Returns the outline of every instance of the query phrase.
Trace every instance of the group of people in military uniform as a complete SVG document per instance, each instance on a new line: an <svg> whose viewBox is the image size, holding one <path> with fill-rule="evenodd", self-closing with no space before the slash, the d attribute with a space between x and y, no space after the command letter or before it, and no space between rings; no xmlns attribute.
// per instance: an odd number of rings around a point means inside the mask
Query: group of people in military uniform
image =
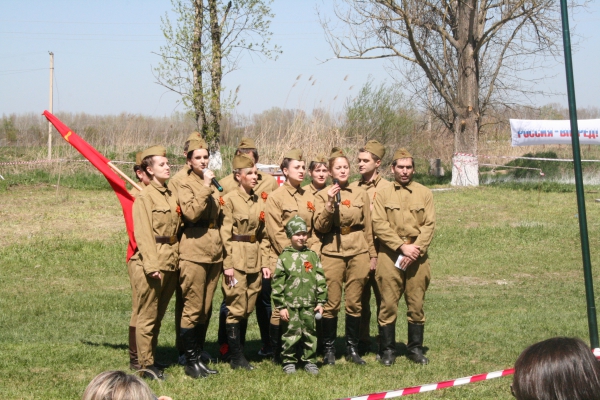
<svg viewBox="0 0 600 400"><path fill-rule="evenodd" d="M129 335L130 368L142 371L145 377L163 379L164 365L157 363L154 356L161 322L171 297L176 293L175 311L178 350L187 375L196 378L218 373L207 365L216 360L203 349L212 312L212 300L220 278L223 301L219 314L220 357L234 368L254 369L243 354L249 315L256 309L262 344L259 355L272 356L275 362L284 362L285 372L294 372L289 363L295 360L295 335L290 333L290 326L314 317L314 310L321 311L316 322L317 350L322 352L324 364L335 364L338 315L344 298L345 319L346 360L358 364L366 364L361 356L370 350L371 290L375 293L379 339L378 360L385 366L393 365L395 358L395 326L399 299L404 295L408 310L408 358L423 365L429 362L423 353L424 316L423 304L430 277L427 251L435 230L435 214L431 191L413 181L414 159L404 148L396 150L391 167L395 181L388 182L378 173L386 148L374 139L359 150L358 163L361 180L349 184L350 161L342 150L334 147L329 157L319 156L308 164L301 149L293 149L284 154L281 169L286 179L281 187L272 176L257 170L258 152L252 139L242 138L232 162L233 172L216 184L214 173L208 169L210 151L205 141L195 131L185 143L186 166L172 178L164 146L154 146L139 153L134 168L143 191L132 193L136 198L133 208L134 232L138 250L127 263L133 296ZM290 310L289 305L298 303L297 298L289 299L284 295L299 290L297 281L292 291L285 291L281 273L295 274L302 270L295 260L284 268L281 259L302 259L307 272L322 273L325 282L305 277L315 292L300 302L306 311ZM301 359L312 366L313 352ZM308 172L311 182L302 186ZM305 369L313 374L319 372L311 367Z"/></svg>

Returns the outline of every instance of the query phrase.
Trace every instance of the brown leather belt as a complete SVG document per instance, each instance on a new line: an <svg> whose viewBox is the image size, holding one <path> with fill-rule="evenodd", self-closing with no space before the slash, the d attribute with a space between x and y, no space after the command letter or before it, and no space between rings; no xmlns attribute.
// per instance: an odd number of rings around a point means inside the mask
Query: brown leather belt
<svg viewBox="0 0 600 400"><path fill-rule="evenodd" d="M400 238L404 243L405 244L412 244L416 241L417 237L400 237Z"/></svg>
<svg viewBox="0 0 600 400"><path fill-rule="evenodd" d="M244 242L255 243L256 241L256 236L254 235L242 235L232 234L231 240L233 241Z"/></svg>
<svg viewBox="0 0 600 400"><path fill-rule="evenodd" d="M163 244L174 244L178 241L176 235L172 236L155 236L156 243Z"/></svg>
<svg viewBox="0 0 600 400"><path fill-rule="evenodd" d="M352 232L356 232L361 231L364 229L364 225L355 225L351 226L339 227L334 227L332 228L332 232L336 234L346 235Z"/></svg>
<svg viewBox="0 0 600 400"><path fill-rule="evenodd" d="M217 229L219 228L218 221L216 220L200 220L195 223L190 223L186 222L185 224L185 228L198 228L213 229Z"/></svg>

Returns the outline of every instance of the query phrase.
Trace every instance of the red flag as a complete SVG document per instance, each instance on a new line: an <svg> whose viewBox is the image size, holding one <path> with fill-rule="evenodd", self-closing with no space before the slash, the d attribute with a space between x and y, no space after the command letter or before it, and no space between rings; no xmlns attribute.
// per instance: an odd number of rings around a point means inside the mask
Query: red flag
<svg viewBox="0 0 600 400"><path fill-rule="evenodd" d="M129 241L126 260L128 261L135 252L137 247L133 231L133 227L132 206L135 199L127 190L124 181L112 170L108 164L110 161L84 140L64 124L56 117L48 111L44 111L43 115L51 122L64 139L75 148L99 170L104 175L115 192L121 204L123 211L127 232L129 237Z"/></svg>

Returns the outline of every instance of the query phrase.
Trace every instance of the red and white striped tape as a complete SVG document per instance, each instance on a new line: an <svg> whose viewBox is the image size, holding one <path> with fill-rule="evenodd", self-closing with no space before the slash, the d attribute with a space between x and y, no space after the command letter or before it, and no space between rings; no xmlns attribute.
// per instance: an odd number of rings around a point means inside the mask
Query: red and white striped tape
<svg viewBox="0 0 600 400"><path fill-rule="evenodd" d="M443 389L450 387L454 387L485 380L493 379L509 375L514 374L514 368L476 375L430 384L400 389L391 391L376 393L341 399L339 400L374 400L394 398L414 394L421 393ZM600 359L600 348L595 348L593 351L594 356Z"/></svg>

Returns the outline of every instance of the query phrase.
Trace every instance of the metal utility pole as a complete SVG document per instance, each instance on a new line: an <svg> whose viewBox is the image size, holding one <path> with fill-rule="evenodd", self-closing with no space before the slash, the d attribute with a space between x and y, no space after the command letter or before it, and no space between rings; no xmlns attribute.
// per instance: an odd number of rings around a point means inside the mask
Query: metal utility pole
<svg viewBox="0 0 600 400"><path fill-rule="evenodd" d="M598 332L591 265L584 190L582 176L580 147L574 84L569 25L567 4L566 0L560 0L561 12L565 63L567 86L573 157L578 209L584 275L590 343L592 348L599 348Z"/></svg>
<svg viewBox="0 0 600 400"><path fill-rule="evenodd" d="M53 52L49 52L50 58L50 72L49 95L49 112L53 114L53 83L54 61L54 56ZM48 159L51 160L52 148L52 125L49 121L48 132Z"/></svg>

